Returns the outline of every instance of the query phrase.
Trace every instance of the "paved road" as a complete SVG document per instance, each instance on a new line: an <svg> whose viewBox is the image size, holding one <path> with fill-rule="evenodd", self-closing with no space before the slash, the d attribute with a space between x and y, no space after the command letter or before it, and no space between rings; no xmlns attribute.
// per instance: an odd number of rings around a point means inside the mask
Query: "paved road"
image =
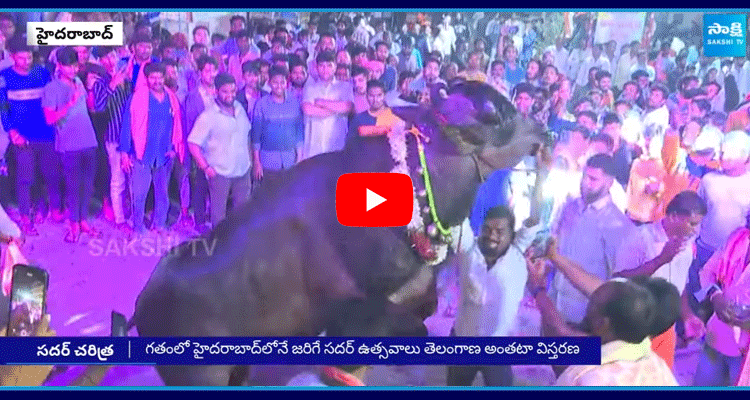
<svg viewBox="0 0 750 400"><path fill-rule="evenodd" d="M153 250L136 245L125 248L127 242L120 234L100 220L94 224L106 233L100 241L91 241L84 235L79 244L71 245L63 242L65 227L60 224L46 223L38 227L42 236L30 238L24 248L24 252L31 262L47 269L50 273L50 286L48 298L48 309L52 319L52 326L60 336L104 336L109 334L110 313L113 309L128 316L132 315L136 298L159 259L157 251L163 253L186 236L158 238L151 236ZM445 366L410 366L404 367L378 366L369 372L367 383L374 386L445 386ZM111 369L102 384L108 386L161 386L162 382L152 367L117 366ZM555 381L550 367L514 367L517 385L550 385ZM256 372L257 378L272 385L284 385L288 379L305 367L261 367ZM691 383L697 358L696 353L688 351L677 359L678 378L683 385ZM519 320L519 334L528 335L538 330L538 313L531 307L525 307ZM452 324L452 318L436 316L427 321L432 335L447 335ZM82 368L74 367L50 381L48 385L67 385ZM482 383L479 376L473 384L478 385Z"/></svg>

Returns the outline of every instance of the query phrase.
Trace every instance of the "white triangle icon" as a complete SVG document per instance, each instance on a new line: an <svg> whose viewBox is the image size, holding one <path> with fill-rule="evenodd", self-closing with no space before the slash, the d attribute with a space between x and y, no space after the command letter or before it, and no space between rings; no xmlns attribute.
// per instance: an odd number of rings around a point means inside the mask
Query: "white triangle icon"
<svg viewBox="0 0 750 400"><path fill-rule="evenodd" d="M386 199L370 190L371 189L366 189L366 211L370 211L370 210L386 201Z"/></svg>

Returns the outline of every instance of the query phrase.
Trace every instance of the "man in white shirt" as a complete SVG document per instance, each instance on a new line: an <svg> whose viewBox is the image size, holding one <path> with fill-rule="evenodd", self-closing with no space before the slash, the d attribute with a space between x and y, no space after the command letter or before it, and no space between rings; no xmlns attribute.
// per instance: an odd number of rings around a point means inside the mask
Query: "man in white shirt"
<svg viewBox="0 0 750 400"><path fill-rule="evenodd" d="M656 85L651 88L648 99L648 105L650 110L644 115L643 122L644 131L654 136L652 138L663 142L663 135L670 126L670 114L666 104L668 94L668 90L664 87L660 85Z"/></svg>
<svg viewBox="0 0 750 400"><path fill-rule="evenodd" d="M603 48L601 44L596 44L591 49L591 55L586 58L579 70L576 83L581 86L583 86L587 84L589 77L588 73L591 68L595 67L602 71L607 71L611 73L611 66L610 61L603 53Z"/></svg>
<svg viewBox="0 0 750 400"><path fill-rule="evenodd" d="M461 297L453 333L457 336L487 336L498 337L511 335L525 291L525 287L528 274L524 254L535 238L540 229L540 206L542 185L548 174L548 167L544 166L537 174L534 197L531 214L518 232L514 232L515 218L511 210L504 206L495 207L486 212L480 236L469 252L467 262L460 266L460 279ZM452 386L471 386L477 372L481 371L486 386L511 386L513 382L511 367L504 365L493 366L448 366L447 385ZM537 157L537 165L543 165L540 151Z"/></svg>
<svg viewBox="0 0 750 400"><path fill-rule="evenodd" d="M356 16L353 21L355 26L353 37L354 41L360 44L366 48L368 47L371 38L375 35L375 31L368 23L366 18L362 16Z"/></svg>
<svg viewBox="0 0 750 400"><path fill-rule="evenodd" d="M648 75L649 81L653 82L656 77L656 73L654 67L648 65L648 52L644 49L639 49L637 53L637 62L631 67L630 72L631 74L636 72L640 70L645 71Z"/></svg>
<svg viewBox="0 0 750 400"><path fill-rule="evenodd" d="M632 75L631 70L637 59L637 55L638 45L632 43L630 44L624 44L621 50L621 55L616 65L613 82L615 87L622 89L626 82L630 80Z"/></svg>
<svg viewBox="0 0 750 400"><path fill-rule="evenodd" d="M568 50L564 48L564 38L558 37L556 40L554 47L550 46L547 50L551 50L554 58L554 65L561 73L566 73L568 69L568 62L569 54Z"/></svg>
<svg viewBox="0 0 750 400"><path fill-rule="evenodd" d="M449 59L456 47L457 36L456 36L454 28L451 25L451 16L447 13L443 18L443 22L440 26L440 31L439 36L441 40L442 44L442 48L437 50L440 50L444 57L444 59Z"/></svg>
<svg viewBox="0 0 750 400"><path fill-rule="evenodd" d="M344 148L348 127L348 116L353 109L353 89L351 83L338 81L334 78L335 64L335 55L331 52L325 52L317 55L316 62L319 79L318 81L307 80L304 91L302 108L305 119L305 136L302 159L309 158L322 153L338 151Z"/></svg>
<svg viewBox="0 0 750 400"><path fill-rule="evenodd" d="M214 81L217 92L216 101L199 116L187 139L190 152L199 168L205 173L208 180L211 205L211 222L214 227L226 217L228 195L231 191L233 205L235 209L249 199L251 186L250 173L251 164L249 139L250 129L250 122L242 105L236 99L236 82L230 74L219 74Z"/></svg>
<svg viewBox="0 0 750 400"><path fill-rule="evenodd" d="M693 245L702 221L707 212L706 202L693 191L684 191L675 196L667 207L665 217L658 221L642 225L633 230L623 242L617 253L615 269L616 275L628 278L639 276L649 276L664 279L676 286L679 292L683 294L682 315L686 328L693 331L686 332L687 336L695 336L695 330L702 328L702 322L693 314L688 305L689 294L685 291L688 280L689 270L693 260Z"/></svg>

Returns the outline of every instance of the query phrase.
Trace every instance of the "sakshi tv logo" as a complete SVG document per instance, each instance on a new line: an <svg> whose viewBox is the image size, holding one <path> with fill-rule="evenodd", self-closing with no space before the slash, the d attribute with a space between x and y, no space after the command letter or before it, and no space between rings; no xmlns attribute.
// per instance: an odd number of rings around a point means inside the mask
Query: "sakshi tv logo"
<svg viewBox="0 0 750 400"><path fill-rule="evenodd" d="M703 19L703 36L704 54L708 57L745 57L747 54L746 42L747 34L747 14L704 14Z"/></svg>

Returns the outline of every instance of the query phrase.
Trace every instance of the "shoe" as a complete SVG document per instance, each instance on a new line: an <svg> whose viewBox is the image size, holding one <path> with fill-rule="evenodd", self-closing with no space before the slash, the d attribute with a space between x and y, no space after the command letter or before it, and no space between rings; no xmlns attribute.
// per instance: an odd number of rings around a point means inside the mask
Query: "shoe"
<svg viewBox="0 0 750 400"><path fill-rule="evenodd" d="M76 243L79 241L81 232L79 229L71 229L73 228L69 229L65 237L64 236L64 241L67 243Z"/></svg>

